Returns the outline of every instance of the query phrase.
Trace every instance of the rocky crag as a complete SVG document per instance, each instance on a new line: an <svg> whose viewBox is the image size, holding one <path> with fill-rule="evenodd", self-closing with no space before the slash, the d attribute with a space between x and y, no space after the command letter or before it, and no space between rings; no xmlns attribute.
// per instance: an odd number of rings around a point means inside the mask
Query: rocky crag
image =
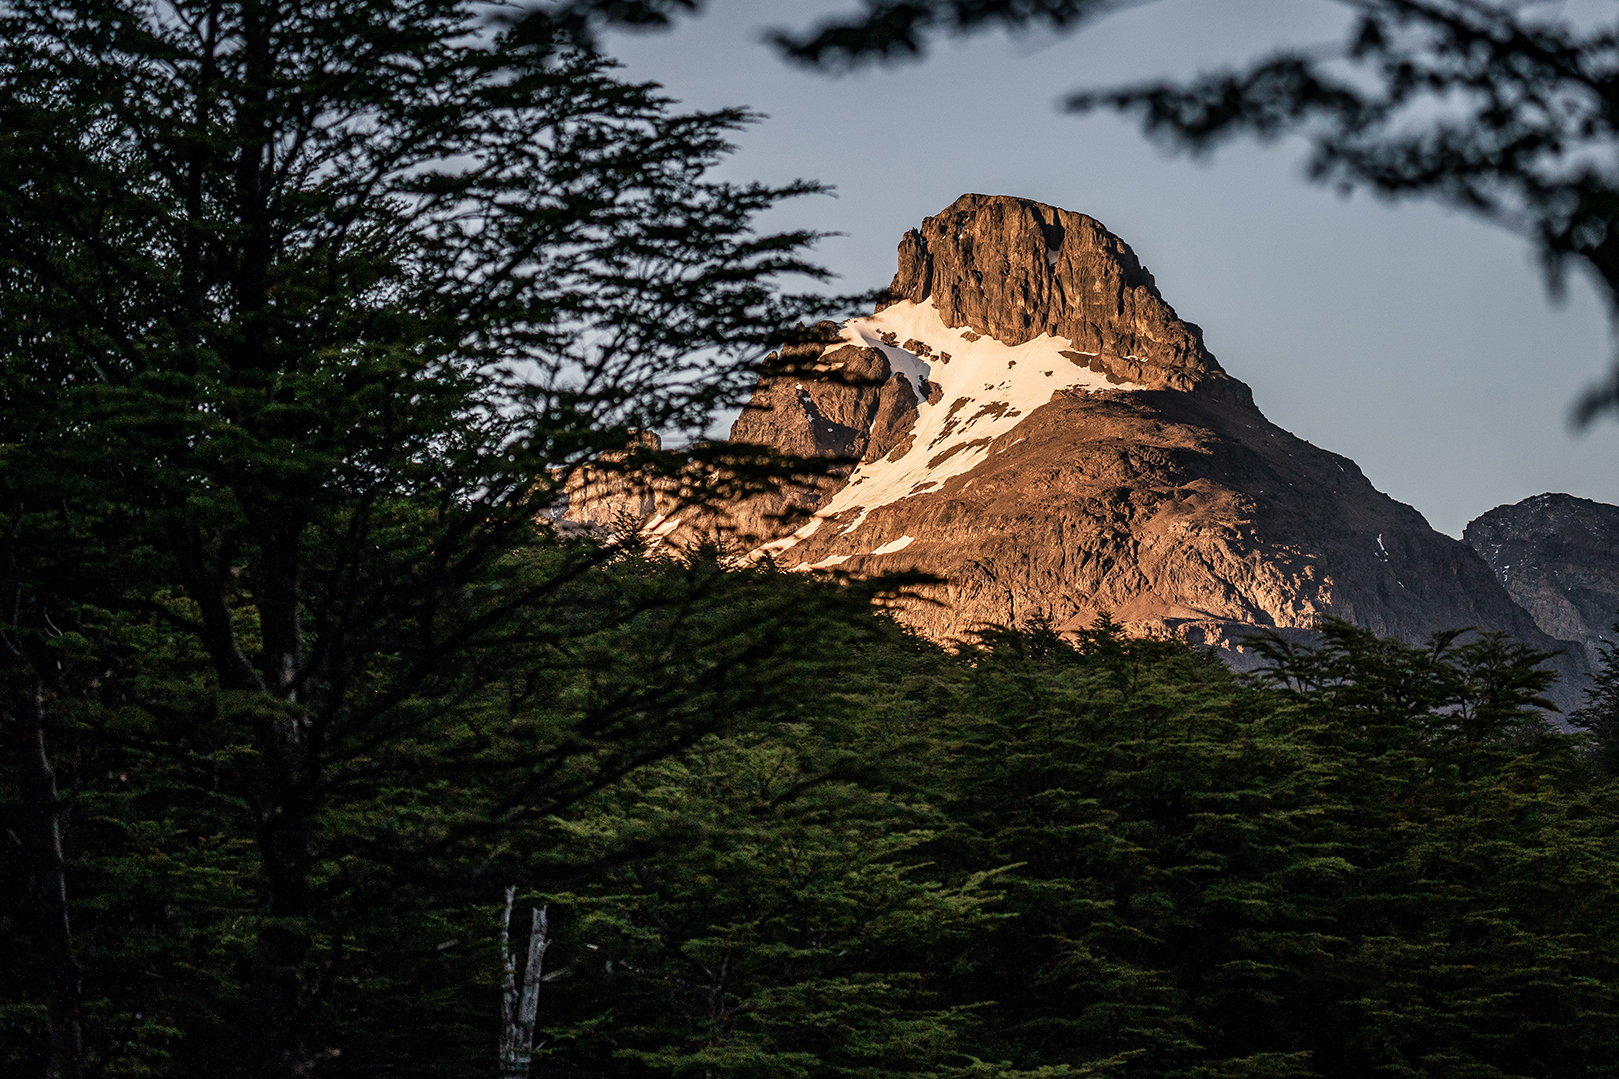
<svg viewBox="0 0 1619 1079"><path fill-rule="evenodd" d="M1435 532L1417 511L1375 490L1353 462L1278 429L1256 409L1249 388L1226 373L1205 346L1200 328L1179 318L1128 246L1090 217L1010 196L966 195L901 239L897 275L874 315L833 327L818 359L826 379L766 379L732 428L731 440L851 462L818 486L687 522L734 533L785 567L869 574L915 569L945 579L900 616L933 638L959 638L986 624L1016 625L1043 618L1061 630L1085 626L1105 611L1133 632L1171 632L1224 649L1242 666L1242 637L1259 627L1304 631L1328 615L1416 641L1439 629L1468 625L1503 630L1535 646L1560 647L1510 596L1472 547ZM678 515L643 501L644 515L670 543L682 541ZM805 523L781 526L778 511L793 501L814 513ZM577 498L569 515L602 518L607 504Z"/></svg>
<svg viewBox="0 0 1619 1079"><path fill-rule="evenodd" d="M1619 619L1619 507L1556 493L1548 493L1496 508L1468 524L1463 537L1490 566L1510 596L1532 616L1539 627L1551 636L1581 642L1592 665L1600 663L1599 646L1614 639L1613 626Z"/></svg>

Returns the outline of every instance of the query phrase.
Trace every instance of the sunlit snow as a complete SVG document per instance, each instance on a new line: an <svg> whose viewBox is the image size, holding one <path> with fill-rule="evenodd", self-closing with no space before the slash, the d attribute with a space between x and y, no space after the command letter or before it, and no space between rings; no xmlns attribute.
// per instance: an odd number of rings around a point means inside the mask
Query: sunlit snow
<svg viewBox="0 0 1619 1079"><path fill-rule="evenodd" d="M904 549L914 542L914 537L906 535L898 539L882 545L874 549L870 554L874 555L883 555L895 553Z"/></svg>
<svg viewBox="0 0 1619 1079"><path fill-rule="evenodd" d="M854 520L839 531L847 533L860 525L872 510L915 494L938 490L947 480L971 470L988 456L990 444L1063 389L1120 390L1134 387L1109 383L1105 376L1079 365L1060 353L1074 350L1070 341L1045 335L1021 345L1009 346L986 335L969 342L969 329L946 327L929 298L919 305L905 300L869 317L851 320L842 328L843 341L882 350L898 376L908 379L919 400L914 440L903 455L862 464L816 517L829 518L856 510ZM782 551L814 532L816 522L769 546L771 551ZM905 343L917 340L929 348L921 357L885 340ZM938 388L931 405L922 382ZM890 545L871 553L880 554L899 549Z"/></svg>

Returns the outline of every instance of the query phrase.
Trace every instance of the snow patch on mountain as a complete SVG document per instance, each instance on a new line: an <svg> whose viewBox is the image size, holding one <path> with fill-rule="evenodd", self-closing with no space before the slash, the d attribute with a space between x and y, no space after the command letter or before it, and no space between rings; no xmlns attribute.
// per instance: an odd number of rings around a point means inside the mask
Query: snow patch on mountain
<svg viewBox="0 0 1619 1079"><path fill-rule="evenodd" d="M1070 341L1046 335L1013 347L967 328L946 327L929 297L920 304L903 300L872 316L850 320L842 326L841 340L858 346L881 349L898 377L907 378L919 401L909 448L858 466L847 483L815 516L825 520L854 511L855 517L841 532L856 529L872 510L916 494L938 490L950 478L966 473L987 458L992 444L1060 390L1117 391L1135 388L1115 383L1062 353L1078 354ZM773 551L783 551L814 531L818 520L770 546Z"/></svg>

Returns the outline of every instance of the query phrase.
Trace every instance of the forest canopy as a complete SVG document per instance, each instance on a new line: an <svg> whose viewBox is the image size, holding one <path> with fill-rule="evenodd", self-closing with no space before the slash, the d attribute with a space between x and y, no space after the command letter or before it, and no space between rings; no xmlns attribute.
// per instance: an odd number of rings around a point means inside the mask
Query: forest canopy
<svg viewBox="0 0 1619 1079"><path fill-rule="evenodd" d="M1335 623L1315 649L1270 640L1267 671L1246 679L1179 641L1127 638L1105 621L1073 641L1039 628L995 633L975 647L949 653L850 603L845 586L792 573L633 557L574 598L583 606L614 605L626 594L700 596L701 621L722 627L818 605L824 632L795 640L791 658L758 671L770 687L734 675L735 697L685 698L723 727L558 811L407 865L379 856L383 839L407 851L488 815L504 777L466 764L497 750L475 732L518 741L525 722L557 729L578 702L670 663L660 606L603 634L549 673L555 689L527 700L512 686L469 718L431 729L385 773L356 787L320 821L314 887L335 914L318 941L327 976L302 1033L320 1074L493 1075L501 982L502 883L517 885L517 911L548 911L547 980L539 983L535 1075L1602 1075L1615 1069L1619 828L1614 781L1576 738L1544 724L1537 656L1496 638L1443 639L1418 649ZM86 993L86 1065L93 1074L233 1074L260 1040L240 1022L254 1007L252 918L260 885L247 800L86 721L75 724L70 876ZM38 1074L47 1048L40 954L25 920L8 917L7 1071Z"/></svg>
<svg viewBox="0 0 1619 1079"><path fill-rule="evenodd" d="M812 467L697 437L832 300L787 295L784 280L816 275L809 233L760 232L758 215L817 186L727 183L713 177L745 110L688 114L587 47L588 14L518 20L463 2L0 2L0 311L0 523L6 536L0 642L0 1070L42 1076L579 1075L674 1076L1593 1076L1619 1071L1613 663L1574 736L1545 723L1541 656L1496 637L1447 634L1420 648L1331 623L1315 647L1259 639L1262 672L1242 677L1182 641L1127 638L1107 620L1069 637L1032 624L946 650L901 629L885 606L903 582L786 573L717 546L676 557L553 521L568 471L586 462L660 467L694 501L734 496ZM648 431L688 435L667 454L643 453ZM656 18L658 6L630 4L613 17Z"/></svg>

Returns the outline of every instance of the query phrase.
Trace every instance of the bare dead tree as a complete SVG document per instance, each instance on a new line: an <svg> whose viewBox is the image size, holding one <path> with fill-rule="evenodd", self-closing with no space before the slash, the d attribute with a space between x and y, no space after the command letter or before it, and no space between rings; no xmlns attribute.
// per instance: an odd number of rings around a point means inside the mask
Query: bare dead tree
<svg viewBox="0 0 1619 1079"><path fill-rule="evenodd" d="M46 744L46 691L36 678L32 697L33 713L24 730L24 785L28 819L26 850L30 859L36 907L47 948L48 1004L51 1049L46 1073L49 1079L78 1079L83 1070L83 1031L81 974L75 949L67 893L66 868L62 838L62 819L67 805L58 793L57 779Z"/></svg>
<svg viewBox="0 0 1619 1079"><path fill-rule="evenodd" d="M517 888L509 886L506 891L501 930L501 951L504 968L504 987L502 997L502 1029L500 1051L500 1073L503 1079L527 1079L530 1071L541 981L552 980L543 975L543 960L549 944L548 908L531 908L532 919L526 966L520 988L516 971L516 957L510 946L510 923Z"/></svg>

